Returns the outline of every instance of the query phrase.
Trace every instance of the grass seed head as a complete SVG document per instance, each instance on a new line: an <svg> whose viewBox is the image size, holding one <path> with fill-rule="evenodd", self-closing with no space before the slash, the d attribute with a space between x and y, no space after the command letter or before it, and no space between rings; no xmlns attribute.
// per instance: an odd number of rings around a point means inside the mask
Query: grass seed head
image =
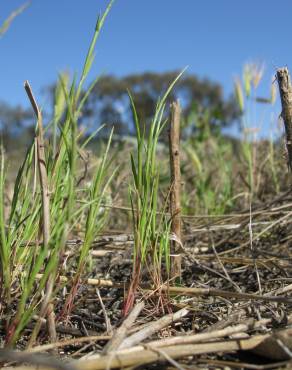
<svg viewBox="0 0 292 370"><path fill-rule="evenodd" d="M240 79L239 78L235 78L234 83L234 88L236 101L241 112L245 111L244 110L244 100L243 91Z"/></svg>
<svg viewBox="0 0 292 370"><path fill-rule="evenodd" d="M277 90L274 77L272 77L270 92L270 101L272 105L275 103L277 96Z"/></svg>
<svg viewBox="0 0 292 370"><path fill-rule="evenodd" d="M252 64L245 64L243 70L243 75L242 79L243 79L244 90L246 97L249 97L251 92L252 73L251 65Z"/></svg>

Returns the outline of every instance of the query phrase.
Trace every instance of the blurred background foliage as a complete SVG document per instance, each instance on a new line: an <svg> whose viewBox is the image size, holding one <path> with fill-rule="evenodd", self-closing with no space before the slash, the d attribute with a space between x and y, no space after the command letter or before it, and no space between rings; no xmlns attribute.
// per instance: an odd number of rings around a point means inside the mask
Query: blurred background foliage
<svg viewBox="0 0 292 370"><path fill-rule="evenodd" d="M89 133L105 123L107 127L100 133L106 137L114 125L115 135L135 135L135 131L128 94L129 90L131 92L141 124L147 129L155 111L157 100L179 73L177 70L172 72L158 73L151 72L136 74L118 78L110 75L100 77L85 104L83 114L79 119L79 125L87 127ZM235 96L225 99L222 87L218 84L207 79L201 80L194 75L185 73L168 98L166 106L176 99L181 101L184 126L182 134L184 138L194 134L201 129L202 121L209 121L211 131L217 131L236 123L240 115L240 111L235 103ZM4 144L8 150L13 147L19 147L19 140L24 145L33 122L31 112L19 106L13 107L4 102L0 102L0 123L4 138ZM55 105L56 84L43 89L44 93L49 95L52 108L44 112L49 122Z"/></svg>
<svg viewBox="0 0 292 370"><path fill-rule="evenodd" d="M248 207L249 202L262 200L280 191L284 185L285 171L279 141L275 142L274 138L258 140L260 125L258 106L274 106L276 99L276 87L273 79L269 90L264 98L257 93L264 74L264 64L250 61L244 65L241 75L234 78L234 93L227 98L221 85L206 78L200 79L194 74L185 72L168 96L166 102L165 117L169 115L168 107L172 101L179 99L182 107L181 127L182 149L183 205L184 213L220 214L244 207ZM119 192L116 198L116 204L123 204L127 197L124 181L128 174L127 164L129 158L128 154L135 142L134 138L137 133L132 114L129 91L133 99L139 119L140 130L147 133L156 109L157 101L180 72L175 70L164 72L142 72L119 77L112 75L97 76L88 87L92 86L90 95L86 96L89 87L80 92L80 100L87 97L77 123L84 141L99 128L98 139L92 140L89 148L97 156L103 152L104 142L114 126L114 135L112 141L112 150L118 154L115 158L119 165L120 171L112 185L113 192ZM35 123L31 110L20 106L13 106L4 101L0 101L0 125L2 142L11 159L12 169L33 139ZM56 140L66 116L65 101L60 86L57 82L49 86L44 86L42 91L50 103L43 110L49 136ZM167 125L160 138L160 146L161 166L166 170L160 180L166 197L169 181L168 166ZM0 36L4 35L14 18L23 12L30 3L25 3L9 15L0 28ZM67 85L72 78L67 72L62 72L62 81ZM231 127L237 127L237 136L231 136Z"/></svg>

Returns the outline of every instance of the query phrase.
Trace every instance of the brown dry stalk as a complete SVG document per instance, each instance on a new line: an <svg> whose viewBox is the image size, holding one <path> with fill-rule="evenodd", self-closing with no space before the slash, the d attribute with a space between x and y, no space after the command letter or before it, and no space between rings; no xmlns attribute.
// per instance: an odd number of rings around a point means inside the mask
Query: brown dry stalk
<svg viewBox="0 0 292 370"><path fill-rule="evenodd" d="M142 344L139 346L133 347L129 347L133 350L143 349L144 346L150 348L154 349L168 347L174 345L176 345L202 343L229 336L240 333L244 333L249 330L259 328L265 325L271 321L270 319L266 319L258 321L256 321L253 319L249 319L245 322L237 325L232 325L220 330L215 330L211 332L201 333L190 335L176 336L163 339L156 340L146 343L146 345ZM91 357L89 357L89 360L101 357L100 355L94 355ZM116 352L125 352L125 349L118 348L120 349ZM152 335L153 331L149 334ZM161 330L161 327L157 328Z"/></svg>
<svg viewBox="0 0 292 370"><path fill-rule="evenodd" d="M124 287L124 284L116 284L111 280L102 279L98 278L88 278L88 279L81 281L80 280L80 284L84 284L97 287L116 287L116 286L120 287ZM68 282L70 280L65 276L61 276L58 276L58 281L63 284ZM41 279L43 276L43 274L36 274L36 279Z"/></svg>
<svg viewBox="0 0 292 370"><path fill-rule="evenodd" d="M163 291L173 295L198 296L208 296L230 298L235 298L241 300L255 300L260 301L273 302L292 303L292 298L288 297L280 296L273 296L243 293L234 292L217 289L209 288L202 288L180 287L175 287L164 285L159 288L159 292ZM82 284L98 287L117 288L123 289L127 286L129 286L129 283L115 283L114 281L97 278L90 278L79 282ZM60 283L64 283L68 282L68 278L65 276L59 276L58 279ZM146 291L151 291L155 292L150 286L145 284L140 287ZM43 275L38 273L35 278L40 279Z"/></svg>
<svg viewBox="0 0 292 370"><path fill-rule="evenodd" d="M290 357L288 353L291 347L291 329L286 329L262 335L257 335L243 339L237 338L226 340L219 340L220 338L225 337L251 329L259 327L268 320L257 321L249 320L248 322L208 333L201 333L194 335L188 335L160 340L118 351L105 356L100 355L86 356L78 361L73 361L69 363L69 367L86 370L110 369L131 366L136 366L158 361L162 361L209 353L228 352L234 351L251 350L268 358L276 360L285 360ZM40 367L31 366L24 369L48 369L48 366ZM18 370L25 368L23 367L17 367Z"/></svg>
<svg viewBox="0 0 292 370"><path fill-rule="evenodd" d="M170 196L171 230L175 240L172 241L172 247L171 274L171 278L174 279L181 276L181 257L178 253L180 249L181 237L181 182L180 159L180 120L181 110L179 102L177 101L172 103L170 107L171 115L169 137L170 170L171 175Z"/></svg>
<svg viewBox="0 0 292 370"><path fill-rule="evenodd" d="M163 355L153 347L145 345L131 348L111 354L93 359L87 358L79 362L76 367L79 369L87 370L110 369L143 365L159 361L165 361L165 356ZM225 340L208 343L203 343L180 345L174 345L163 348L163 353L172 359L176 359L200 354L224 352L230 352L240 350L246 350L253 349L265 340L270 335L260 335L245 339L238 339L227 341Z"/></svg>
<svg viewBox="0 0 292 370"><path fill-rule="evenodd" d="M100 305L101 305L102 310L105 321L106 327L106 332L108 335L112 335L113 333L113 331L111 323L109 317L108 317L106 308L104 304L98 288L96 288L96 293L98 297Z"/></svg>
<svg viewBox="0 0 292 370"><path fill-rule="evenodd" d="M208 332L206 332L195 334L171 337L163 339L152 341L148 344L155 348L158 347L166 347L171 345L182 344L190 344L201 343L212 340L230 336L239 333L243 333L251 329L259 328L265 325L271 321L270 319L265 319L258 321L253 320L255 319L247 319L246 321L241 323L237 325L232 325L227 327L223 329L215 330Z"/></svg>
<svg viewBox="0 0 292 370"><path fill-rule="evenodd" d="M76 369L74 364L67 364L58 359L51 356L41 355L37 355L30 353L13 350L5 349L0 349L0 357L1 365L5 362L28 363L35 365L30 368L40 369L39 370L45 369L68 370L72 370ZM1 366L1 368L10 369L7 367ZM26 369L26 367L18 367L21 368Z"/></svg>
<svg viewBox="0 0 292 370"><path fill-rule="evenodd" d="M292 298L280 296L272 296L260 295L245 293L231 292L223 290L210 288L202 288L180 287L170 287L165 285L161 287L161 291L167 291L171 294L191 296L209 296L229 298L233 298L245 300L260 300L270 302L292 303Z"/></svg>
<svg viewBox="0 0 292 370"><path fill-rule="evenodd" d="M31 348L25 351L25 353L34 353L45 352L53 349L67 347L65 346L77 345L86 342L92 342L94 343L98 341L103 341L110 340L112 336L104 335L96 335L94 336L90 336L75 338L66 339L58 342L47 344L41 345L34 347Z"/></svg>
<svg viewBox="0 0 292 370"><path fill-rule="evenodd" d="M282 111L281 115L283 119L285 127L286 135L286 144L288 157L287 160L288 168L291 172L292 168L292 91L290 75L287 67L277 69L277 77L282 107Z"/></svg>
<svg viewBox="0 0 292 370"><path fill-rule="evenodd" d="M172 231L176 236L177 238L181 240L181 219L180 215L181 211L181 203L180 199L181 185L180 158L180 119L181 109L178 101L171 104L171 117L169 137L169 143L171 180L170 201L170 208L172 220Z"/></svg>
<svg viewBox="0 0 292 370"><path fill-rule="evenodd" d="M149 337L158 331L166 327L172 323L177 321L186 316L189 312L190 311L185 308L182 309L172 314L169 314L164 316L158 320L152 322L148 325L136 333L135 333L124 340L122 344L119 346L119 350L129 348L141 342Z"/></svg>
<svg viewBox="0 0 292 370"><path fill-rule="evenodd" d="M114 333L112 338L107 344L101 353L105 355L117 350L127 335L130 328L133 324L139 315L142 310L143 310L145 304L143 301L136 304L122 324Z"/></svg>
<svg viewBox="0 0 292 370"><path fill-rule="evenodd" d="M165 361L166 356L172 359L177 359L189 356L193 356L201 354L224 352L229 352L243 350L249 350L254 348L261 344L270 335L258 335L247 339L236 339L228 341L224 340L207 343L201 343L185 345L174 345L163 348L163 355L162 353L149 346L139 346L114 353L104 356L92 356L92 358L85 358L79 361L72 361L70 364L74 366L75 369L82 370L97 370L112 369L128 367L134 367L156 362ZM16 370L46 370L51 369L54 367L44 366L32 366L26 367L23 366L14 368Z"/></svg>
<svg viewBox="0 0 292 370"><path fill-rule="evenodd" d="M50 200L45 155L45 150L43 128L42 115L32 91L29 82L25 81L24 87L36 116L38 125L37 130L37 159L41 189L42 199L42 223L43 245L44 248L48 248L50 236ZM47 315L48 330L51 342L55 342L57 338L55 323L55 318L53 305L50 301L52 294L54 283L54 277L52 274L48 279L46 286L44 300L43 300L40 312L40 319L46 315ZM39 320L36 325L31 337L29 346L33 344L38 334L41 327L41 320Z"/></svg>

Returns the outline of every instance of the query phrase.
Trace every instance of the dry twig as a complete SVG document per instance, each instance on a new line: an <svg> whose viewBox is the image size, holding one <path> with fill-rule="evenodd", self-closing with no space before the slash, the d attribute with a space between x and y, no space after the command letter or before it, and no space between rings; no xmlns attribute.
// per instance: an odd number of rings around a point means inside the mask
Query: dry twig
<svg viewBox="0 0 292 370"><path fill-rule="evenodd" d="M24 85L27 94L37 119L38 126L37 129L37 147L38 165L42 197L42 224L43 244L43 248L48 248L50 236L50 199L46 165L44 139L43 128L42 115L28 81L26 81ZM44 299L41 306L40 315L41 318L47 315L48 330L51 342L55 342L57 338L55 323L55 317L53 304L50 301L52 295L54 284L54 276L51 274L48 279L46 286ZM33 344L38 334L41 327L40 319L36 325L30 340L30 345Z"/></svg>
<svg viewBox="0 0 292 370"><path fill-rule="evenodd" d="M291 172L292 168L292 91L290 75L287 67L277 69L277 77L282 107L282 111L281 115L283 119L285 127L286 135L286 144L288 157L287 160L288 168Z"/></svg>
<svg viewBox="0 0 292 370"><path fill-rule="evenodd" d="M136 304L129 314L127 318L123 321L122 325L115 331L112 338L107 344L104 348L102 353L107 354L114 351L118 349L121 344L126 336L129 330L144 307L144 302L138 302L140 303Z"/></svg>
<svg viewBox="0 0 292 370"><path fill-rule="evenodd" d="M177 253L180 251L181 237L181 215L180 217L181 209L180 199L181 185L180 158L180 119L181 109L178 101L171 104L171 116L169 136L170 169L171 176L170 195L171 230L176 239L172 241L171 278L173 282L177 278L181 279L181 256Z"/></svg>
<svg viewBox="0 0 292 370"><path fill-rule="evenodd" d="M120 344L119 349L122 349L129 348L141 342L155 333L163 328L164 328L169 325L173 322L180 320L182 317L186 316L189 312L190 311L184 308L175 313L167 315L156 321L154 321L138 332L125 339L121 345Z"/></svg>

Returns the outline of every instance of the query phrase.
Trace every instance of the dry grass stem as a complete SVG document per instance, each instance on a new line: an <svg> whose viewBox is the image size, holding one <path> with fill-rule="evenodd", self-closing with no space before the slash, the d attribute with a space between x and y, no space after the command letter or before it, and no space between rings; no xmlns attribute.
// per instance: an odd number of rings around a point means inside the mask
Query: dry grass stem
<svg viewBox="0 0 292 370"><path fill-rule="evenodd" d="M42 118L42 114L39 108L28 81L26 81L24 85L27 94L37 119L37 158L41 186L42 200L42 224L43 244L43 248L48 249L50 237L50 196L46 165L45 150L44 134ZM45 295L40 312L40 317L43 317L47 315L48 321L48 330L51 342L55 342L57 339L57 335L55 325L54 305L50 302L54 285L54 276L51 274L46 284ZM40 320L36 325L31 337L30 345L32 345L36 339L41 326Z"/></svg>

